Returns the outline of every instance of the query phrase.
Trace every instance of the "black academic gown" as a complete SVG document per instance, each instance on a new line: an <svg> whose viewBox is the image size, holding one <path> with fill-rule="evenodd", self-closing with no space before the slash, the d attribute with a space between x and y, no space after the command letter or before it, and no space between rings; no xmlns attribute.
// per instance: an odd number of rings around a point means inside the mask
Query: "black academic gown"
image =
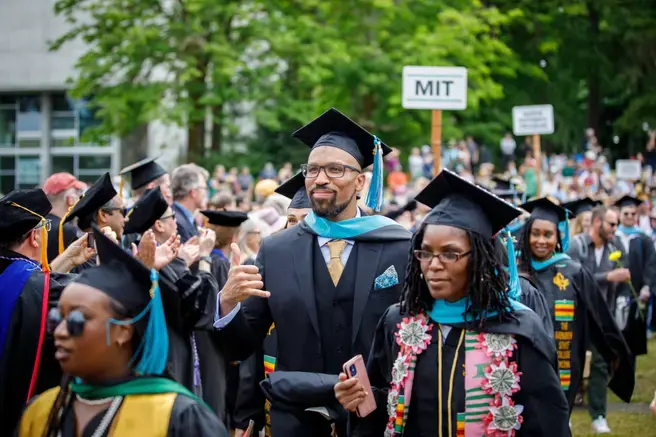
<svg viewBox="0 0 656 437"><path fill-rule="evenodd" d="M535 273L535 279L541 293L545 296L555 328L555 342L558 353L559 370L571 411L581 383L586 353L591 342L607 362L610 370L616 364L609 386L624 402L630 402L634 386L635 361L600 291L591 274L577 262L571 259L556 263ZM567 372L571 372L568 385ZM574 313L568 312L573 308Z"/></svg>
<svg viewBox="0 0 656 437"><path fill-rule="evenodd" d="M534 311L541 321L545 330L549 336L553 336L554 330L551 311L550 311L545 298L541 292L537 288L536 284L528 277L520 273L520 279L521 293L520 302Z"/></svg>
<svg viewBox="0 0 656 437"><path fill-rule="evenodd" d="M51 230L48 234L48 247L47 251L48 261L51 262L59 255L59 227L61 220L61 218L53 214L47 214L44 218L51 220ZM78 234L80 232L77 227L68 222L63 225L63 231L64 249L69 246L79 238Z"/></svg>
<svg viewBox="0 0 656 437"><path fill-rule="evenodd" d="M174 402L168 422L168 430L167 437L228 437L229 435L225 428L209 409L186 396L182 395L178 395ZM62 420L61 437L74 437L77 435L76 430L76 421L71 406L65 409ZM106 409L93 417L82 433L82 437L92 437L95 431L99 426L106 411ZM107 430L101 437L109 437L110 426ZM153 418L144 418L144 420L153 420ZM118 414L122 411L119 409Z"/></svg>
<svg viewBox="0 0 656 437"><path fill-rule="evenodd" d="M544 330L539 318L531 311L515 312L516 321L501 322L488 319L482 332L514 334L519 346L513 357L521 373L520 390L512 396L514 402L524 406L522 426L515 435L535 437L546 436L553 437L570 436L568 423L569 413L566 399L559 383L555 363L555 350L552 342ZM387 394L391 382L392 366L399 352L394 333L398 331L397 324L403 320L398 305L393 305L385 314L378 325L367 368L370 381L378 408L363 420L353 417L355 424L354 436L359 437L369 436L382 437L388 418L387 407ZM404 435L415 437L438 436L438 346L437 323L431 331L431 343L418 357L416 367L410 409ZM443 349L443 377L442 410L443 424L442 435L456 435L456 414L465 412L465 393L464 372L456 371L452 391L452 403L448 405L449 379L462 326L455 325L447 335ZM464 344L462 345L455 368L462 369L465 362ZM447 414L451 408L451 417Z"/></svg>
<svg viewBox="0 0 656 437"><path fill-rule="evenodd" d="M631 275L631 282L636 293L639 294L643 286L647 286L651 289L656 283L656 252L654 248L654 244L650 237L642 233L630 237L628 241L620 236L620 231L616 231L615 244L623 250L628 256L628 262L625 260L623 265L629 268ZM632 302L632 306L630 309L631 316L626 330L627 336L627 340L634 354L639 355L643 355L647 353L647 346L646 331L647 327L646 320L647 311L643 309L643 318L635 317L638 313L638 303L632 295L627 293L631 290L625 290L625 294Z"/></svg>
<svg viewBox="0 0 656 437"><path fill-rule="evenodd" d="M36 269L28 278L12 309L3 307L1 312L9 317L4 345L0 353L0 430L8 436L17 425L27 401L28 392L36 355L40 331L44 278L44 273ZM60 384L61 372L59 364L54 357L55 350L53 337L46 333L42 349L40 367L34 395ZM68 275L51 272L48 310L56 307L62 291L71 279ZM12 258L25 258L18 254L7 250L0 250L0 257ZM0 258L0 275L11 264L7 259ZM4 284L0 283L0 293L8 291Z"/></svg>
<svg viewBox="0 0 656 437"><path fill-rule="evenodd" d="M264 282L264 289L271 293L270 298L248 298L234 319L220 332L227 351L233 359L242 360L251 355L262 343L274 322L278 336L276 370L328 374L333 375L335 383L343 362L358 354L367 357L377 322L388 306L399 300L407 264L411 233L396 224L363 234L357 238L337 288L331 281L315 235L305 223L282 231L265 239L258 253L257 263ZM321 437L330 434L329 422L316 413L305 413L301 408L291 409L281 405L271 404L272 435L276 437L312 436ZM375 280L393 265L399 282L386 288L375 287Z"/></svg>

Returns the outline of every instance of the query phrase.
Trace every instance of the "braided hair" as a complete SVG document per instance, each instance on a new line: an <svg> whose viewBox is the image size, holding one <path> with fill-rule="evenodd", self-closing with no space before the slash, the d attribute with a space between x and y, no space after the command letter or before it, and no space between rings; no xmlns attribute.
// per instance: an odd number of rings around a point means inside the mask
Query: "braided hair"
<svg viewBox="0 0 656 437"><path fill-rule="evenodd" d="M507 293L508 285L508 276L504 268L504 263L495 244L494 239L487 239L475 232L467 231L471 250L468 260L467 278L469 302L465 314L465 320L472 320L468 324L474 324L477 320L479 328L483 326L488 312L497 312L499 320L507 320L511 318L510 301ZM423 223L414 234L412 239L404 286L401 298L401 314L417 315L418 313L431 311L434 300L429 291L426 281L423 277L419 261L414 256L414 251L420 249L427 225Z"/></svg>
<svg viewBox="0 0 656 437"><path fill-rule="evenodd" d="M534 270L531 262L533 257L532 251L530 245L530 238L532 227L535 221L535 219L531 217L526 221L521 230L519 241L519 246L520 250L518 267L520 271L526 272L529 276L534 277L536 272ZM558 225L555 225L556 227L557 242L555 250L557 252L562 252L563 245L560 233L558 229Z"/></svg>
<svg viewBox="0 0 656 437"><path fill-rule="evenodd" d="M73 380L72 376L64 374L60 382L59 391L51 409L44 430L43 437L57 437L59 432L64 411L70 403L72 397L70 388L70 384Z"/></svg>

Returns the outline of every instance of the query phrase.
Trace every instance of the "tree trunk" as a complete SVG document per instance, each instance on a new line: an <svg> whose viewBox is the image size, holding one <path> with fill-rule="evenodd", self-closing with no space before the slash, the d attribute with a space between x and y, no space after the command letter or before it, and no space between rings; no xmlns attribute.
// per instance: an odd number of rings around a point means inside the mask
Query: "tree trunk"
<svg viewBox="0 0 656 437"><path fill-rule="evenodd" d="M222 149L222 138L223 140L222 131L223 109L223 104L211 107L212 119L212 135L211 150L216 153L221 153Z"/></svg>
<svg viewBox="0 0 656 437"><path fill-rule="evenodd" d="M587 120L588 122L587 127L593 128L598 135L600 111L601 109L601 97L600 80L598 70L598 66L593 63L590 67L588 74L588 94L587 103L588 109ZM599 12L590 1L587 6L588 8L588 18L590 29L590 37L591 45L590 49L594 52L598 52L599 36Z"/></svg>

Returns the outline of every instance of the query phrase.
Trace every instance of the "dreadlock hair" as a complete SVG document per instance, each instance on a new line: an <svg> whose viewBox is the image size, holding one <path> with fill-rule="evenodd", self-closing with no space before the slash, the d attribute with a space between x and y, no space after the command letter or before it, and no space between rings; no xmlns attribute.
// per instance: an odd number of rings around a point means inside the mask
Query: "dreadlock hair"
<svg viewBox="0 0 656 437"><path fill-rule="evenodd" d="M69 375L64 374L60 382L59 391L51 409L49 413L46 425L44 428L43 437L56 437L58 436L64 411L69 404L72 398L70 387L73 377Z"/></svg>
<svg viewBox="0 0 656 437"><path fill-rule="evenodd" d="M487 318L486 313L497 312L496 318L500 320L507 320L512 319L510 301L507 293L509 281L500 252L496 247L493 239L486 239L476 232L466 231L470 242L471 251L468 259L467 278L469 302L465 314L465 320L468 320L467 324L474 325L478 320L478 326L482 328ZM427 225L423 223L413 235L406 272L406 277L401 298L400 310L401 314L417 315L418 313L431 311L434 300L429 291L426 281L423 277L420 264L414 255L414 251L420 249Z"/></svg>
<svg viewBox="0 0 656 437"><path fill-rule="evenodd" d="M531 259L532 261L532 251L530 245L530 236L532 227L535 221L535 218L529 218L524 224L521 230L519 242L519 247L520 249L518 267L520 271L525 272L531 277L535 277L535 271L532 266ZM560 233L558 229L558 225L554 225L556 229L557 241L555 250L558 252L562 252L563 245Z"/></svg>

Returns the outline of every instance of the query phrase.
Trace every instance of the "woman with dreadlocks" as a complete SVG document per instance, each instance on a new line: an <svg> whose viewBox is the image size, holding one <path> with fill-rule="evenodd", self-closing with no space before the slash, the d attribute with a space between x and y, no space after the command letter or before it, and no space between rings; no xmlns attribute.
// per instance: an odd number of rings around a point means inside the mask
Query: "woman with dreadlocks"
<svg viewBox="0 0 656 437"><path fill-rule="evenodd" d="M415 199L433 208L413 236L410 258L401 303L390 307L379 322L367 368L377 406L376 411L356 423L355 436L458 436L471 437L494 436L569 436L567 402L558 384L554 346L534 312L509 296L508 287L518 287L515 264L511 262L506 274L505 264L494 247L494 235L522 212L505 202L444 169ZM354 412L364 393L345 398L336 388L336 396L347 410Z"/></svg>
<svg viewBox="0 0 656 437"><path fill-rule="evenodd" d="M567 222L570 212L546 198L542 198L520 205L532 215L523 226L520 236L519 268L531 275L547 302L554 325L554 339L558 353L558 367L561 386L566 394L571 411L581 383L587 345L591 342L615 372L609 386L625 403L630 401L634 385L633 358L591 274L577 262L567 255L568 235ZM561 238L559 226L563 228L565 236Z"/></svg>
<svg viewBox="0 0 656 437"><path fill-rule="evenodd" d="M67 376L59 387L48 390L33 400L24 413L19 428L19 437L180 437L184 436L211 437L227 437L227 432L212 411L183 386L165 377L169 343L160 287L167 287L166 294L177 292L174 287L120 248L94 228L96 244L101 265L84 270L62 293L56 309L50 310L48 326L54 330L56 358Z"/></svg>

